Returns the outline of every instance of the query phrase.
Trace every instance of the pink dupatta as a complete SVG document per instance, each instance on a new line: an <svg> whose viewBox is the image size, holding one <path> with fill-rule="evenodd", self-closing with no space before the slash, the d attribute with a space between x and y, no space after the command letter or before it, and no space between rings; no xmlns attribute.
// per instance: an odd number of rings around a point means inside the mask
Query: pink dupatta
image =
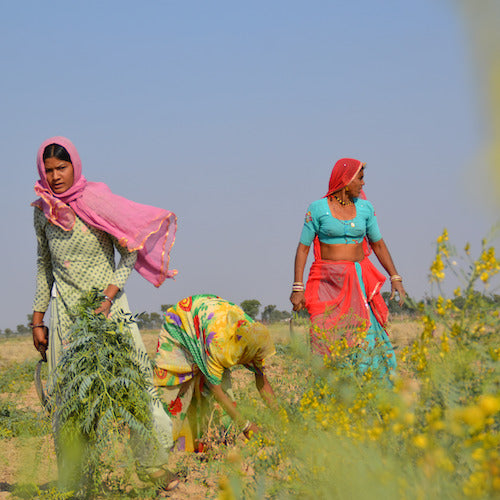
<svg viewBox="0 0 500 500"><path fill-rule="evenodd" d="M147 280L158 288L166 278L172 278L177 274L177 270L169 270L170 251L174 243L177 224L176 214L166 210L134 202L112 193L105 183L88 182L82 174L81 160L75 147L69 140L63 137L53 137L43 142L37 153L37 167L40 178L36 183L34 189L39 198L32 205L42 210L49 221L66 231L72 231L77 216L86 223L115 237L119 243L130 251L137 251L138 255L135 269ZM43 159L44 149L51 144L62 145L69 153L74 171L74 181L72 187L63 193L55 195L47 181Z"/></svg>

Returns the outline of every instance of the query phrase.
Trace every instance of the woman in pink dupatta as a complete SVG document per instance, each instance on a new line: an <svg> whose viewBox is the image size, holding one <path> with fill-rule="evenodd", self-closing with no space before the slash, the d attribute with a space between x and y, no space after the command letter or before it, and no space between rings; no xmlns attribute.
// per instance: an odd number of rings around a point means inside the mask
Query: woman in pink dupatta
<svg viewBox="0 0 500 500"><path fill-rule="evenodd" d="M372 249L379 261L390 277L391 287L391 300L398 292L401 305L405 297L405 291L388 249L382 238L372 204L367 200L363 193L365 164L356 159L342 158L334 165L331 175L327 195L309 205L295 259L295 273L290 300L295 311L307 308L311 319L311 345L314 353L326 355L335 341L343 337L349 346L357 345L361 371L371 368L383 375L393 373L396 366L395 354L385 329L389 312L380 292L385 278L367 258ZM309 249L313 242L315 260L311 267L307 283L304 288L303 276Z"/></svg>
<svg viewBox="0 0 500 500"><path fill-rule="evenodd" d="M49 394L52 392L50 382L67 340L67 333L72 323L71 311L78 303L83 294L93 288L101 289L105 297L97 312L107 315L119 315L130 311L124 289L128 276L134 268L146 279L156 286L160 286L165 279L174 277L177 271L168 269L170 251L174 242L176 229L176 215L170 211L136 203L113 194L105 184L88 182L82 174L82 166L77 150L69 140L63 137L53 137L42 143L37 156L38 180L35 185L35 191L39 198L34 203L34 223L38 246L37 255L37 279L32 328L35 347L49 363ZM137 438L135 451L141 477L168 489L179 483L166 467L172 442L172 423L157 399L153 398L152 408L154 444ZM140 332L133 323L130 328L137 350L147 356ZM54 423L59 465L64 468L66 463L57 444L57 422ZM49 338L44 323L44 315L50 304ZM152 367L143 363L143 369L152 382ZM121 257L115 264L115 248Z"/></svg>

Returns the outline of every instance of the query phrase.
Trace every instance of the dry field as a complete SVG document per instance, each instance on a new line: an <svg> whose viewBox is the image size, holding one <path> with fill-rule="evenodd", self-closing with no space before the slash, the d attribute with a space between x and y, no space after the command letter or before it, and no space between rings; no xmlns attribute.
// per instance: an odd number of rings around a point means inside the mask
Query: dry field
<svg viewBox="0 0 500 500"><path fill-rule="evenodd" d="M35 437L0 437L0 499L19 498L11 492L21 484L33 484L44 490L54 488L57 477L56 459L51 435L47 430L43 435ZM14 379L0 387L0 402L9 401L13 402L16 408L25 412L42 415L31 371L39 357L28 336L0 340L0 371L2 380L9 380L10 373ZM217 497L218 491L218 476L217 461L223 459L224 450L213 453L211 461L205 454L184 454L179 452L172 454L172 466L181 465L188 466L189 474L186 481L168 497L174 499L201 499ZM294 387L298 387L303 374L295 372L294 367L286 366L284 357L278 348L278 354L271 359L269 365L269 377L274 387L278 397L290 399L295 394ZM390 334L397 351L411 342L422 329L417 323L408 320L403 322L395 322L390 325ZM236 369L234 375L234 385L236 396L239 388L253 386L253 375L244 369ZM277 346L287 344L290 338L289 325L272 325L271 330ZM143 337L149 353L155 353L157 341L157 332L145 331ZM141 498L141 483L137 483L127 496ZM20 379L13 371L24 363L28 371ZM300 336L305 336L305 328L295 327L293 334ZM258 400L258 392L251 388L250 393Z"/></svg>

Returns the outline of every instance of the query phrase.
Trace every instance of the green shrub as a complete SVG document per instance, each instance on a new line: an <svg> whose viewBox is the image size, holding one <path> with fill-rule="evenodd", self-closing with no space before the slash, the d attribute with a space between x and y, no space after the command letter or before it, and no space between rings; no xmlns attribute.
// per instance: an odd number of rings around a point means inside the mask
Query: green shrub
<svg viewBox="0 0 500 500"><path fill-rule="evenodd" d="M18 409L13 401L6 400L0 400L0 438L7 438L23 436L23 437L32 436L39 436L47 434L50 430L50 423L46 416L41 412L36 412L26 408Z"/></svg>

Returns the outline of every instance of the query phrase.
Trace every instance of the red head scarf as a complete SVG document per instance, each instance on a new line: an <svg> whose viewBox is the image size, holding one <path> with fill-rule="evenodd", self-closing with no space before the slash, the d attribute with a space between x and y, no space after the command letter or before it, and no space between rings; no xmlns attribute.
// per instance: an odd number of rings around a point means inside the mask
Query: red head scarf
<svg viewBox="0 0 500 500"><path fill-rule="evenodd" d="M349 158L342 158L336 162L332 170L330 178L328 191L325 197L329 196L335 192L340 190L349 184L366 164L358 160Z"/></svg>
<svg viewBox="0 0 500 500"><path fill-rule="evenodd" d="M76 215L91 226L101 230L115 237L119 243L130 251L137 251L138 255L135 269L146 279L156 286L160 286L166 278L173 278L178 271L168 269L170 251L174 243L177 219L174 213L166 210L136 203L112 193L105 183L88 182L82 174L82 166L77 150L69 140L63 137L52 137L41 144L37 157L37 165L40 178L36 183L34 190L40 198L31 204L41 209L49 221L67 231L73 230ZM69 154L74 171L74 183L68 190L60 194L54 193L47 181L43 155L45 148L51 144L57 144L63 146Z"/></svg>

